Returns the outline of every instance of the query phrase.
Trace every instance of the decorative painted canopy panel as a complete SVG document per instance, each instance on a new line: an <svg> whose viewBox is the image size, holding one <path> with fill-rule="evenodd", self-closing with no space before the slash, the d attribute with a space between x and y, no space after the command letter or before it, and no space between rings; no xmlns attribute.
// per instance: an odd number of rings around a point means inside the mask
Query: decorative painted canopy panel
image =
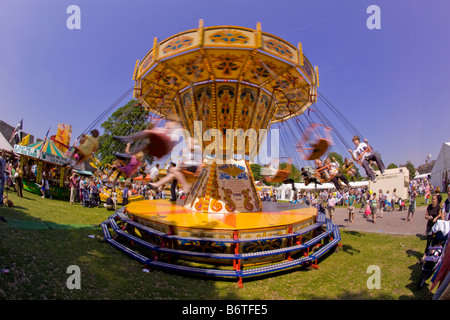
<svg viewBox="0 0 450 320"><path fill-rule="evenodd" d="M296 47L278 37L262 32L258 23L256 30L232 26L218 26L204 28L202 19L198 29L185 31L160 42L155 38L152 50L136 66L134 75L135 85L134 95L146 108L163 117L174 120L181 121L185 128L193 133L193 120L202 121L204 129L217 128L221 130L241 128L245 129L264 129L269 127L271 123L282 121L303 113L316 99L316 89L318 85L318 76L317 72L303 54L301 44Z"/></svg>

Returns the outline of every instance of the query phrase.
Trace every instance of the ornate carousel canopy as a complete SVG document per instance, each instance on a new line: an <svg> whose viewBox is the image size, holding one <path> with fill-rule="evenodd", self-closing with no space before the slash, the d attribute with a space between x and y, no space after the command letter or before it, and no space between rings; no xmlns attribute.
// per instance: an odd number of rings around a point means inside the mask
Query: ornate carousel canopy
<svg viewBox="0 0 450 320"><path fill-rule="evenodd" d="M224 26L204 27L201 19L199 28L182 32L160 42L155 37L153 47L141 61L137 61L134 74L135 86L134 95L148 110L165 118L179 121L193 134L193 121L201 121L204 130L215 128L222 130L239 128L244 130L251 129L266 129L273 123L289 119L304 112L316 99L316 88L318 84L318 74L303 53L301 43L295 46L273 35L261 31L259 22L256 30L233 26Z"/></svg>

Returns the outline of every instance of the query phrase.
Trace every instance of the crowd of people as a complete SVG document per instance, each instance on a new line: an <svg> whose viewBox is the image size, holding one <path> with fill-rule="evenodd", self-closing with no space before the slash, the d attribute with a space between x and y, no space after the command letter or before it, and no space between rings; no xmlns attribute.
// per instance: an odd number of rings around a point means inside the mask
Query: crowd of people
<svg viewBox="0 0 450 320"><path fill-rule="evenodd" d="M177 181L173 180L170 184L163 184L156 188L152 188L152 183L159 181L159 164L155 164L148 172L149 180L128 180L112 178L102 172L98 172L92 176L81 175L74 170L69 178L70 196L70 204L79 203L86 206L101 206L100 194L107 196L104 205L108 210L115 210L121 200L122 205L128 204L131 198L139 196L140 200L170 199L172 202L178 199L182 199L185 193L178 185ZM175 166L171 163L168 168L168 171ZM168 191L170 185L170 196Z"/></svg>
<svg viewBox="0 0 450 320"><path fill-rule="evenodd" d="M182 198L187 193L179 187L177 179L172 179L166 183L162 184L155 188L151 183L158 183L159 179L159 164L155 164L151 169L145 171L151 179L148 181L134 181L130 179L125 180L123 177L115 179L106 176L102 172L98 171L92 175L87 175L79 172L78 170L72 169L71 174L66 177L65 183L70 189L70 204L80 203L85 206L101 206L100 194L108 195L104 206L112 210L117 208L119 197L123 199L122 204L125 205L131 196L142 196L143 199L164 199L169 198L173 201ZM23 197L24 179L32 180L39 189L42 198L52 199L52 193L50 191L50 186L59 185L60 178L55 166L47 165L43 165L40 180L36 182L36 178L38 174L37 163L31 160L26 162L22 165L17 157L2 150L0 153L0 172L4 173L0 178L0 207L6 203L9 191L16 192L18 197ZM171 163L168 168L168 173L173 172L176 165ZM170 185L170 196L165 192Z"/></svg>
<svg viewBox="0 0 450 320"><path fill-rule="evenodd" d="M441 190L439 186L433 187L428 178L414 179L409 184L407 200L399 197L395 188L390 192L392 190L378 190L378 192L371 190L366 187L339 189L327 189L305 190L295 191L291 203L298 203L316 207L321 211L326 212L329 218L333 220L335 210L338 205L348 210L348 222L354 223L356 209L360 213L364 213L366 218L376 224L377 218L382 218L385 211L393 212L397 207L399 211L404 210L408 210L406 221L412 221L417 207L416 197L424 197L426 208L425 218L426 222L426 244L423 258L421 260L422 263L428 253L428 249L436 238L447 238L450 232L450 185L446 186L446 190ZM443 191L447 192L447 198L444 200Z"/></svg>
<svg viewBox="0 0 450 320"><path fill-rule="evenodd" d="M424 197L425 205L429 205L433 195L436 195L443 211L445 220L449 220L450 204L450 198L442 202L442 197L440 187L434 188L426 177L421 179L414 179L410 182L408 190L408 198L402 199L395 188L392 190L370 190L367 186L352 188L354 187L335 189L324 189L294 190L293 196L290 202L295 203L318 207L328 212L331 219L333 218L333 212L337 206L343 206L348 208L349 214L349 221L354 223L354 211L358 209L360 213L365 213L367 217L372 217L372 222L375 223L377 218L381 218L386 211L407 210L408 213L406 221L410 221L413 219L416 207L416 197ZM275 190L272 195L272 201L277 201L279 198ZM263 201L271 200L266 193L262 198Z"/></svg>
<svg viewBox="0 0 450 320"><path fill-rule="evenodd" d="M8 191L12 188L15 193L16 192L19 197L23 197L23 181L24 173L20 166L20 165L13 155L9 154L9 156L4 150L0 150L0 174L0 193L0 206L2 206L6 201L8 197L5 193L5 190Z"/></svg>

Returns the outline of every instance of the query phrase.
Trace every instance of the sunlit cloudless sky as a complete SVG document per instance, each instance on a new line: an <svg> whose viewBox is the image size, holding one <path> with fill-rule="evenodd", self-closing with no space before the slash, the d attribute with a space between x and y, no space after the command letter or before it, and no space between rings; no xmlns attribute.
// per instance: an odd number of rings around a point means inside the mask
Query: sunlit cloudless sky
<svg viewBox="0 0 450 320"><path fill-rule="evenodd" d="M450 141L449 74L450 24L448 17L450 2L443 0L372 0L323 0L315 1L293 0L239 0L219 1L211 0L121 1L91 0L1 0L0 8L0 119L14 126L23 118L24 130L42 139L51 126L51 134L55 134L58 123L70 123L73 127L73 139L88 127L96 118L133 85L132 76L136 60L141 60L152 47L154 36L161 40L181 31L198 28L199 18L204 20L205 26L228 25L256 28L257 22L261 22L263 31L280 37L294 45L301 41L305 54L312 64L319 67L320 91L369 141L382 156L385 163L403 164L410 159L416 166L423 163L429 152L435 160L443 142ZM81 30L69 30L65 24L70 15L66 11L70 5L77 5L81 10ZM381 30L369 30L365 22L371 15L365 11L371 5L378 5L381 11Z"/></svg>

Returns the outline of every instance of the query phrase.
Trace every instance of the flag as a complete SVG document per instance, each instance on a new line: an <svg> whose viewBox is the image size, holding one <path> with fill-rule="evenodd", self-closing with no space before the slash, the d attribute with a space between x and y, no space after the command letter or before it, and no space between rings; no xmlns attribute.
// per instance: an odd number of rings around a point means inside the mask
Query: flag
<svg viewBox="0 0 450 320"><path fill-rule="evenodd" d="M19 144L20 145L25 146L29 144L30 136L30 134L29 134L23 138Z"/></svg>
<svg viewBox="0 0 450 320"><path fill-rule="evenodd" d="M48 137L49 131L50 133L51 126L50 126L46 134L44 141L46 141Z"/></svg>
<svg viewBox="0 0 450 320"><path fill-rule="evenodd" d="M13 132L9 141L11 143L13 140L14 138L14 144L18 144L21 142L22 138L23 120L24 119L22 119L15 128Z"/></svg>
<svg viewBox="0 0 450 320"><path fill-rule="evenodd" d="M47 132L44 140L44 144L42 145L41 150L39 156L39 160L40 160L42 153L42 148L44 147L45 143L46 139L47 140L49 132L50 132L51 126L50 126Z"/></svg>

